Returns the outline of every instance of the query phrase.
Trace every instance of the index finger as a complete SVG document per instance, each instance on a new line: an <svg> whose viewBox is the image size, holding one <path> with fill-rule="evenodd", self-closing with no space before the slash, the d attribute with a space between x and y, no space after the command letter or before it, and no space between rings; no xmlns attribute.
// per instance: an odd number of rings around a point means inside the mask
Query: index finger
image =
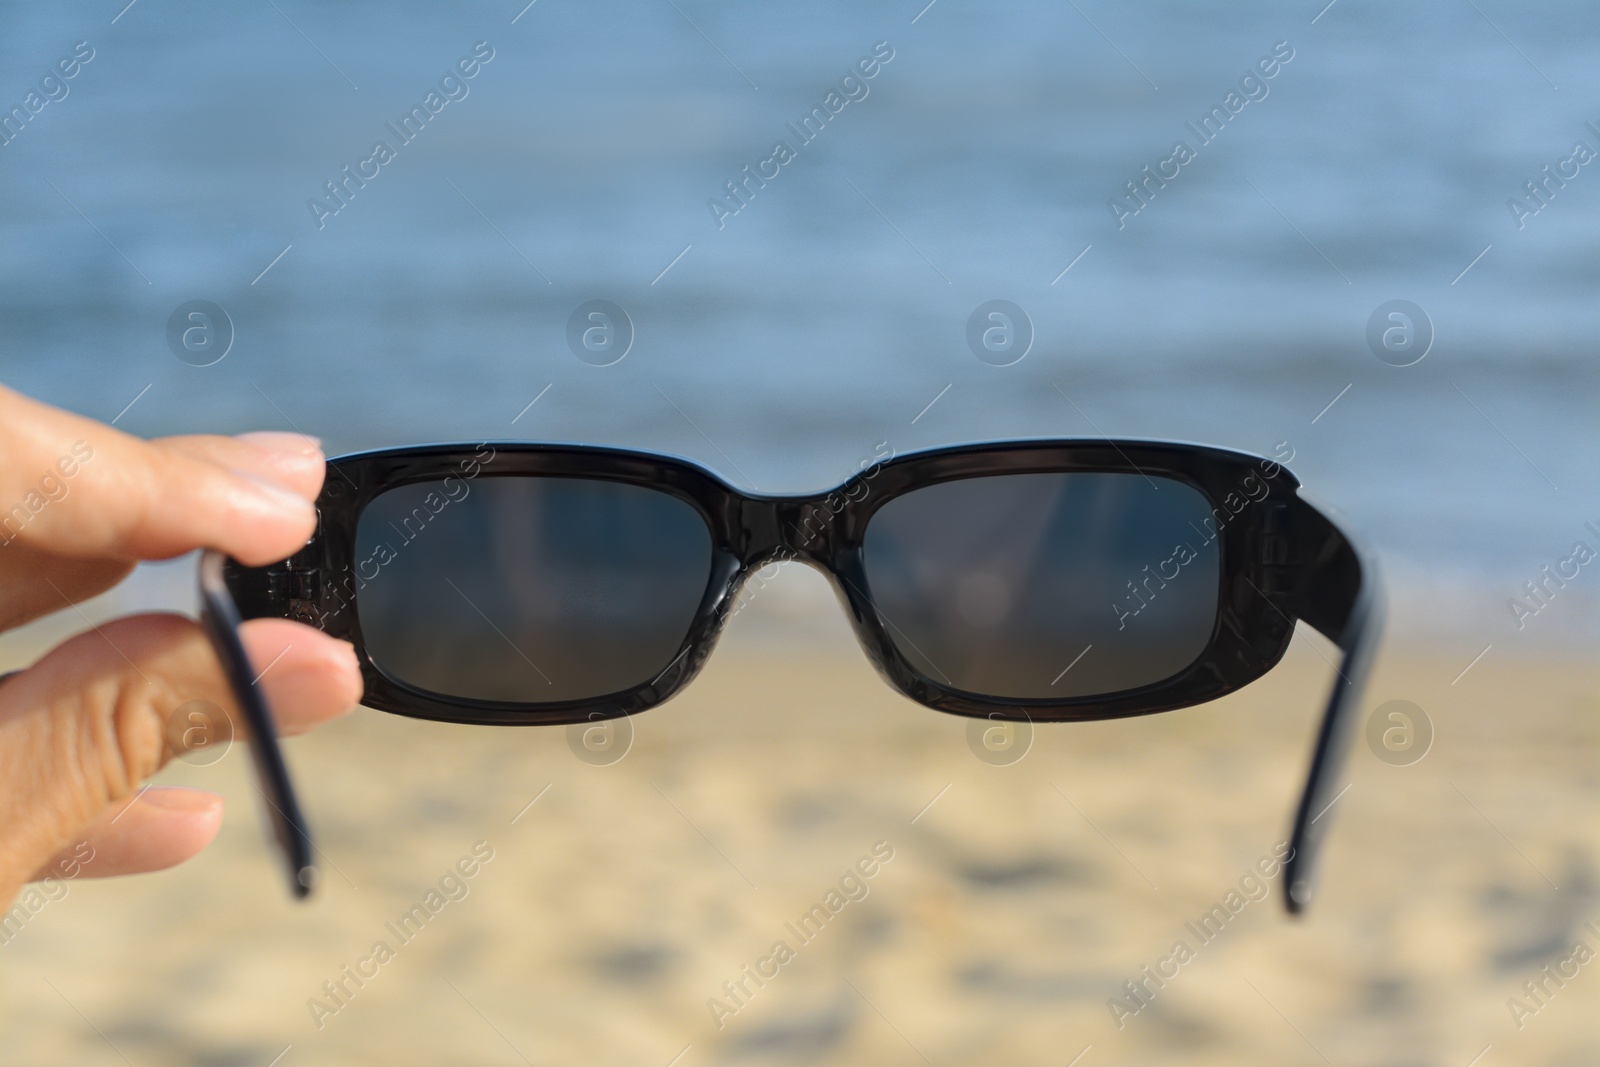
<svg viewBox="0 0 1600 1067"><path fill-rule="evenodd" d="M218 549L254 567L286 558L307 541L316 528L316 514L310 498L265 479L172 449L161 448L89 419L45 405L0 386L0 549L18 542L55 555L72 558L166 559L203 547Z"/></svg>

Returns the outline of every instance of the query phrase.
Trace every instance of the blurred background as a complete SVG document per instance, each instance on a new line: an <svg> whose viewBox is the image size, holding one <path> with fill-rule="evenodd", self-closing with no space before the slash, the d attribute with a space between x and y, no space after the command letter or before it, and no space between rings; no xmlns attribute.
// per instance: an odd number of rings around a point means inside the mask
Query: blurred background
<svg viewBox="0 0 1600 1067"><path fill-rule="evenodd" d="M1021 3L344 3L117 1L0 7L0 381L139 435L291 428L322 437L329 453L438 440L577 440L675 451L761 491L824 489L876 454L995 437L1113 435L1188 439L1277 455L1380 550L1390 584L1390 629L1366 708L1383 724L1399 699L1416 735L1402 749L1358 741L1318 903L1301 923L1281 916L1275 884L1131 1018L1113 1006L1282 837L1331 671L1327 644L1303 633L1275 674L1217 704L1140 721L1018 730L998 741L898 698L872 677L822 579L793 566L762 576L701 681L669 706L588 741L565 731L452 728L363 712L290 747L329 874L310 906L290 905L257 828L246 759L223 745L166 776L227 792L233 814L216 847L183 869L117 883L77 882L0 948L0 1059L7 1063L1043 1063L1580 1064L1600 1058L1600 976L1567 960L1600 947L1598 747L1600 576L1591 565L1537 602L1526 591L1583 543L1600 552L1599 261L1600 11L1579 2ZM880 840L895 850L870 889L730 1017L708 1005ZM480 840L495 856L419 937L341 1004L324 990ZM192 607L193 561L148 566L86 613ZM23 664L82 624L74 615L0 637L0 670ZM851 97L808 143L793 130L831 91ZM728 192L781 141L795 152L773 178ZM391 130L433 91L440 104L409 142ZM977 340L989 301L1007 301L1008 336ZM331 195L383 140L394 158ZM440 82L476 55L472 78Z"/></svg>

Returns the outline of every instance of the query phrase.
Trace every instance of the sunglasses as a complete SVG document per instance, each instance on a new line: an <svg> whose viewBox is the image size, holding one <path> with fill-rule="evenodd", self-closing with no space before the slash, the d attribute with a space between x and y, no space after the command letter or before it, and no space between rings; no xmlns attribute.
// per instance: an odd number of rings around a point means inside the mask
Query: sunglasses
<svg viewBox="0 0 1600 1067"><path fill-rule="evenodd" d="M830 576L865 652L891 687L936 711L1007 721L1078 722L1155 713L1209 702L1257 680L1282 659L1298 619L1330 638L1343 652L1294 822L1284 906L1296 914L1310 901L1315 863L1381 618L1373 558L1301 495L1297 479L1273 459L1192 444L1102 440L1024 440L895 455L884 445L838 488L816 496L747 494L687 460L646 452L571 445L496 444L407 447L330 459L314 538L286 562L253 569L208 552L201 563L203 616L255 741L252 753L296 896L308 895L315 876L312 844L237 630L242 618L295 618L355 645L371 708L427 719L489 725L569 725L635 714L672 698L703 666L747 576L777 561L810 563Z"/></svg>

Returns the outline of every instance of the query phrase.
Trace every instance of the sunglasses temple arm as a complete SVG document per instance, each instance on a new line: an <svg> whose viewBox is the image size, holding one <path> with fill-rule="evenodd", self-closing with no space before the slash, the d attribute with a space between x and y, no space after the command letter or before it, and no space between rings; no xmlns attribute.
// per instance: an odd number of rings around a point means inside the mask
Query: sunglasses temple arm
<svg viewBox="0 0 1600 1067"><path fill-rule="evenodd" d="M213 550L202 554L200 566L201 621L225 673L250 735L249 745L266 814L286 867L291 893L297 900L307 898L316 879L312 839L299 807L278 740L274 721L239 636L240 613L224 579L224 556Z"/></svg>
<svg viewBox="0 0 1600 1067"><path fill-rule="evenodd" d="M1315 550L1306 567L1295 607L1297 616L1337 644L1342 655L1317 738L1297 812L1284 877L1284 904L1289 914L1302 914L1313 896L1320 855L1335 804L1344 789L1337 784L1350 747L1363 692L1382 627L1383 603L1381 580L1373 553L1341 531L1326 515L1303 499L1297 499L1296 539Z"/></svg>

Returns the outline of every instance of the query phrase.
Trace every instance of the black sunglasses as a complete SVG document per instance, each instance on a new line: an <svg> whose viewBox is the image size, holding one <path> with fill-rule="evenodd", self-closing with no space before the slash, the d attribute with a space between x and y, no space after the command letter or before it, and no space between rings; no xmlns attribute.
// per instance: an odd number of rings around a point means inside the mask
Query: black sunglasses
<svg viewBox="0 0 1600 1067"><path fill-rule="evenodd" d="M1337 643L1343 654L1295 819L1284 904L1294 914L1309 903L1315 859L1379 626L1380 598L1374 560L1297 491L1300 483L1274 459L1166 441L1036 440L954 447L894 457L885 447L844 484L821 496L746 494L691 461L651 453L571 445L498 444L421 446L358 454L329 461L316 536L283 564L250 569L210 552L201 564L204 616L254 737L253 754L297 896L308 893L315 875L311 842L236 629L241 618L295 618L355 644L371 708L434 720L493 725L568 725L632 714L661 704L690 682L707 658L747 575L775 561L804 561L830 574L865 651L888 682L907 697L942 712L1012 721L1071 722L1141 715L1200 704L1246 686L1282 659L1298 619Z"/></svg>

